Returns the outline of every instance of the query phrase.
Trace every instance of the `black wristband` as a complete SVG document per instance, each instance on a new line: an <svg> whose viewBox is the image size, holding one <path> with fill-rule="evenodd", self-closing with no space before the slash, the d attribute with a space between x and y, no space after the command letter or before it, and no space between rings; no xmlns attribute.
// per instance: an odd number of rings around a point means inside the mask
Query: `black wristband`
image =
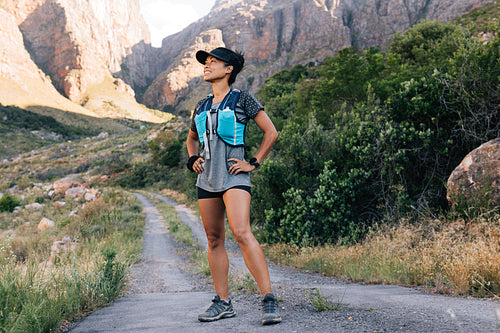
<svg viewBox="0 0 500 333"><path fill-rule="evenodd" d="M193 172L194 172L193 167L194 163L198 160L199 156L198 155L195 155L191 156L188 160L188 161L186 165L189 170Z"/></svg>
<svg viewBox="0 0 500 333"><path fill-rule="evenodd" d="M249 164L253 165L254 167L255 165L255 169L259 168L260 164L259 162L258 164L258 160L254 157L250 159Z"/></svg>

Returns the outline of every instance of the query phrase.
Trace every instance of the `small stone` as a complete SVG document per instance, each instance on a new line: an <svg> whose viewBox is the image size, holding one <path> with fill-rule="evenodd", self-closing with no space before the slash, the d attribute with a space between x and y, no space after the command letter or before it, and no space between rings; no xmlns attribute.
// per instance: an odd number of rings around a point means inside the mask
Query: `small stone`
<svg viewBox="0 0 500 333"><path fill-rule="evenodd" d="M43 205L39 203L35 203L37 202L30 204L29 204L24 207L27 209L39 209L43 207Z"/></svg>
<svg viewBox="0 0 500 333"><path fill-rule="evenodd" d="M51 229L51 228L55 227L55 222L47 218L42 218L42 219L38 225L37 229L40 232Z"/></svg>
<svg viewBox="0 0 500 333"><path fill-rule="evenodd" d="M54 208L58 210L59 210L67 203L60 201L55 201L54 204Z"/></svg>

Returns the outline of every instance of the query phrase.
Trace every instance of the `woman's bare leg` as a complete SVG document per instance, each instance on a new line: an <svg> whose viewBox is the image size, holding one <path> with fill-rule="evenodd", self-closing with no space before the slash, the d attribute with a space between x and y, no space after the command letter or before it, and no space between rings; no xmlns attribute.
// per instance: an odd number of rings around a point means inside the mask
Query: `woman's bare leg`
<svg viewBox="0 0 500 333"><path fill-rule="evenodd" d="M210 198L208 199L199 199L198 201L201 215L208 241L208 259L216 293L222 300L228 300L228 275L229 263L227 253L225 249L225 244L224 217L225 207L222 198Z"/></svg>
<svg viewBox="0 0 500 333"><path fill-rule="evenodd" d="M239 189L230 189L224 193L223 197L226 208L226 212L231 229L236 240L241 248L245 263L258 285L263 296L272 292L269 274L266 259L263 251L260 245L255 238L250 227L250 207L251 195L247 191Z"/></svg>

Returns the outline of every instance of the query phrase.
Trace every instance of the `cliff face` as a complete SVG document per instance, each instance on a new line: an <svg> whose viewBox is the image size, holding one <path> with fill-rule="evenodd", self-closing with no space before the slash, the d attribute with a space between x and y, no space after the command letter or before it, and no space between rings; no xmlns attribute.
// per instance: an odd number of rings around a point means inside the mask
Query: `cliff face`
<svg viewBox="0 0 500 333"><path fill-rule="evenodd" d="M138 0L2 0L3 7L13 13L23 35L26 47L37 66L51 77L56 88L72 101L79 102L88 88L103 81L108 76L114 74L135 88L144 88L159 72L154 70L154 52L150 45L149 31L140 13Z"/></svg>
<svg viewBox="0 0 500 333"><path fill-rule="evenodd" d="M49 104L60 109L96 116L93 112L87 110L69 101L57 92L50 79L34 62L25 47L22 34L18 27L17 18L0 7L0 45L3 45L0 49L0 102L5 105L11 104L26 107L33 105L45 105Z"/></svg>
<svg viewBox="0 0 500 333"><path fill-rule="evenodd" d="M0 43L2 47L0 50L0 76L7 78L21 85L25 82L21 79L26 78L39 81L44 85L51 88L51 83L45 76L42 70L40 70L32 60L29 53L25 49L23 41L23 37L18 27L14 16L0 8L0 20L2 23L0 26Z"/></svg>
<svg viewBox="0 0 500 333"><path fill-rule="evenodd" d="M246 66L238 78L234 86L254 91L263 84L266 77L288 66L320 61L344 47L353 46L364 48L372 46L382 46L389 42L394 33L403 31L423 19L438 19L446 21L457 17L492 0L289 0L218 0L208 15L176 35L169 36L163 40L160 61L161 66L165 70L146 91L143 101L149 106L161 109L174 105L181 109L189 110L195 105L191 102L205 95L206 88L199 89L202 76L180 75L185 69L181 64L193 61L190 53L184 51L196 47L207 31L220 31L222 41L217 46L224 46L245 52ZM164 78L175 77L175 82Z"/></svg>
<svg viewBox="0 0 500 333"><path fill-rule="evenodd" d="M36 95L31 100L51 95L66 110L68 105L59 93L76 103L72 107L97 111L115 106L104 116L131 116L140 119L144 110L136 102L134 95L149 107L165 110L191 110L196 101L208 93L211 87L202 81L202 68L193 57L198 49L210 50L221 45L245 52L246 67L239 76L235 86L255 92L267 77L286 67L313 62L319 62L344 47L353 46L364 48L371 46L384 46L396 32L403 31L424 18L450 20L492 0L223 0L218 0L209 14L177 34L165 38L161 49L151 48L148 28L140 13L138 0L0 0L0 43L0 103L17 102L24 95ZM21 92L13 99L13 91L17 86Z"/></svg>

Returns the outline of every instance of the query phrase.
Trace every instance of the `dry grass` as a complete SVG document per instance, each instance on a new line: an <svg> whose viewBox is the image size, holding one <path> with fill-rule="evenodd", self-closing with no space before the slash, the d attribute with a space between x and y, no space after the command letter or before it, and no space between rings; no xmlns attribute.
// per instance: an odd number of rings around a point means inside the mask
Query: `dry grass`
<svg viewBox="0 0 500 333"><path fill-rule="evenodd" d="M62 321L79 317L108 303L119 295L125 285L128 267L136 261L142 247L142 232L144 225L144 218L140 206L132 195L123 191L106 188L101 188L102 196L96 200L83 206L69 200L58 210L54 209L51 201L45 202L43 207L36 210L23 208L17 212L0 214L0 221L12 222L8 226L13 233L0 233L0 309L0 327L9 332L48 332L56 329ZM47 215L54 219L56 226L43 232L37 231L36 223L28 222L34 217L36 222L43 215ZM55 239L59 241L68 236L72 237L68 247L61 251L51 253L51 246ZM68 217L69 211L78 204L78 216ZM26 200L32 200L35 189L31 187L31 192L26 189Z"/></svg>
<svg viewBox="0 0 500 333"><path fill-rule="evenodd" d="M452 223L437 220L429 221L417 226L402 222L398 226L382 228L370 234L363 243L350 246L331 246L300 248L284 244L266 246L266 251L269 257L278 262L321 273L354 281L364 281L370 283L382 283L415 286L424 286L435 292L456 295L471 295L479 297L498 297L500 293L500 219L498 214L488 214L477 218L472 222L456 221Z"/></svg>

